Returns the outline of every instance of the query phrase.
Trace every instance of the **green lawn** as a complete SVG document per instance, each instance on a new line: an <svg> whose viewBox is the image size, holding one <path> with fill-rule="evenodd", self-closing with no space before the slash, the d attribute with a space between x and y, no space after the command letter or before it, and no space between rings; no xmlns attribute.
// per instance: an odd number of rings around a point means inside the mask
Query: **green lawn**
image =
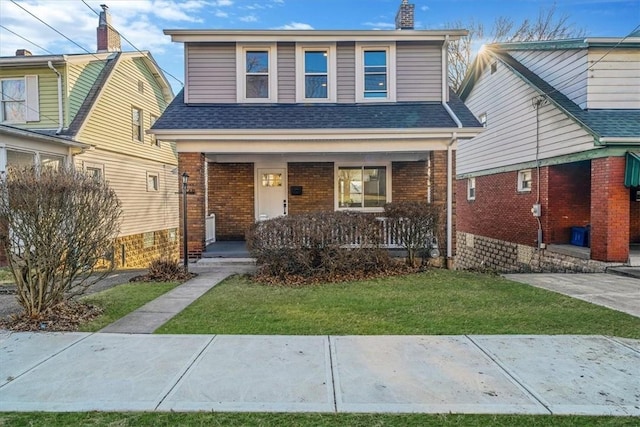
<svg viewBox="0 0 640 427"><path fill-rule="evenodd" d="M454 426L531 427L553 426L568 427L578 426L582 427L597 426L637 426L638 419L629 417L546 416L494 415L450 415L408 414L403 415L383 414L318 414L212 413L112 413L96 412L74 413L0 413L0 426L28 427L105 426L116 426L120 427L137 426L171 427L176 426L285 426L290 427L303 426L326 427L333 426L380 427L441 426L445 427Z"/></svg>
<svg viewBox="0 0 640 427"><path fill-rule="evenodd" d="M95 294L83 297L81 301L101 306L104 310L103 314L89 323L80 326L79 331L94 332L101 329L106 326L163 294L176 287L179 283L175 282L162 283L136 282L117 286Z"/></svg>
<svg viewBox="0 0 640 427"><path fill-rule="evenodd" d="M425 273L338 284L323 284L298 288L258 285L245 276L234 276L215 287L177 316L158 329L157 333L208 334L374 335L383 334L453 335L466 334L601 334L640 339L640 319L629 315L558 294L510 281L496 276L445 270L433 270Z"/></svg>
<svg viewBox="0 0 640 427"><path fill-rule="evenodd" d="M0 284L11 284L15 282L12 274L9 268L7 267L1 267L0 270Z"/></svg>

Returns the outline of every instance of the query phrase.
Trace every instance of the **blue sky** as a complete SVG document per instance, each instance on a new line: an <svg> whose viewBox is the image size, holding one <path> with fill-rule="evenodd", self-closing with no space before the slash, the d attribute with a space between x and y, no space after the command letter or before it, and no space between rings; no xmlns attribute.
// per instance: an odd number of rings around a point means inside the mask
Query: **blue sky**
<svg viewBox="0 0 640 427"><path fill-rule="evenodd" d="M183 81L183 47L162 33L162 29L189 29L193 28L224 29L393 29L395 14L401 0L127 0L0 0L0 56L13 56L16 49L25 48L37 54L85 53L82 49L48 27L20 7L15 2L91 53L96 49L96 29L98 18L94 11L100 11L100 4L105 3L109 6L113 24L137 49L150 51L163 70ZM496 16L507 16L518 22L527 17L535 19L541 8L550 8L555 0L410 0L415 6L416 29L443 29L458 21L463 23L475 20L490 28ZM568 14L571 25L583 29L589 37L624 37L640 24L640 0L556 0L557 15ZM180 90L181 84L171 76L167 76L175 91ZM123 50L134 50L124 39Z"/></svg>

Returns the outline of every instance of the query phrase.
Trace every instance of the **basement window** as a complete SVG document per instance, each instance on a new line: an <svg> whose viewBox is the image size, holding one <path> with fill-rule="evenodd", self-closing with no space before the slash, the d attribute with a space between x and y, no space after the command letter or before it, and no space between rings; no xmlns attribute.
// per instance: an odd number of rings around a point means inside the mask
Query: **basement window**
<svg viewBox="0 0 640 427"><path fill-rule="evenodd" d="M471 200L469 201L475 200L476 192L476 179L477 178L473 177L472 178L468 178L467 183L467 200Z"/></svg>
<svg viewBox="0 0 640 427"><path fill-rule="evenodd" d="M530 168L526 170L522 170L518 172L518 192L530 192L532 187L532 173Z"/></svg>

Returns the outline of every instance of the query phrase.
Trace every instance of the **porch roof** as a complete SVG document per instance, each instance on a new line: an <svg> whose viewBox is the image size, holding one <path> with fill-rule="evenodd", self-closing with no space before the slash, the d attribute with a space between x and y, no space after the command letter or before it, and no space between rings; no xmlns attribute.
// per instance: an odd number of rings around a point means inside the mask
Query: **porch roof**
<svg viewBox="0 0 640 427"><path fill-rule="evenodd" d="M172 130L223 130L246 129L256 130L311 129L429 129L458 128L456 123L440 102L412 102L357 104L185 104L182 90L152 127L153 131ZM451 99L448 105L461 122L463 127L481 129L482 126L455 94L451 94Z"/></svg>

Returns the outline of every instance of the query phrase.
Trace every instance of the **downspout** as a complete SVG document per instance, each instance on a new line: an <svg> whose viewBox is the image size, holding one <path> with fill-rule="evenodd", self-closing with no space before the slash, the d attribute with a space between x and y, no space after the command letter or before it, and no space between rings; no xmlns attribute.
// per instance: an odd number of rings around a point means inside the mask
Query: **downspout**
<svg viewBox="0 0 640 427"><path fill-rule="evenodd" d="M63 128L63 120L62 97L62 78L60 73L53 66L51 61L48 61L48 66L51 70L55 72L57 76L57 81L58 103L58 113L59 126L56 131L56 135L60 134Z"/></svg>

